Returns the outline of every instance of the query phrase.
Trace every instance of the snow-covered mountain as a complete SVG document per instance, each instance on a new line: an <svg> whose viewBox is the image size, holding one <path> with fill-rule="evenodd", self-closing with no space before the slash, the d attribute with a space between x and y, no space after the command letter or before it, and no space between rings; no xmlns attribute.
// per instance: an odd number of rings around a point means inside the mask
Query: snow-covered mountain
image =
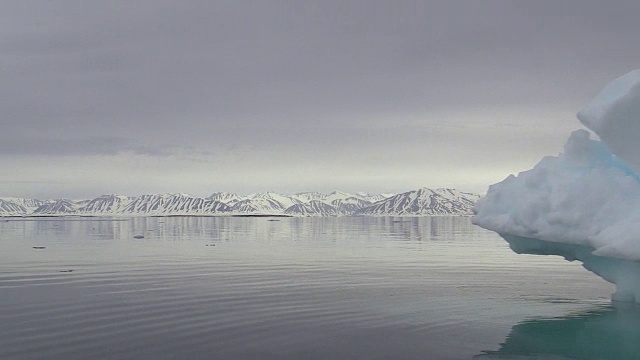
<svg viewBox="0 0 640 360"><path fill-rule="evenodd" d="M243 200L243 198L233 193L220 192L216 192L211 195L207 198L209 199L223 203L229 206L233 206L236 203L242 200Z"/></svg>
<svg viewBox="0 0 640 360"><path fill-rule="evenodd" d="M202 215L229 212L231 207L219 201L211 199L211 197L207 198L194 197L187 194L164 194L160 195L155 194L143 195L135 198L120 211L114 214L162 215Z"/></svg>
<svg viewBox="0 0 640 360"><path fill-rule="evenodd" d="M372 202L365 200L361 198L351 196L353 197L347 197L343 199L334 199L330 204L337 208L339 214L346 215L351 215L356 213L359 209L364 208L371 205Z"/></svg>
<svg viewBox="0 0 640 360"><path fill-rule="evenodd" d="M11 201L11 199L6 199L2 198L0 201L0 215L7 215L11 216L20 215L27 213L27 209L23 206L18 203Z"/></svg>
<svg viewBox="0 0 640 360"><path fill-rule="evenodd" d="M376 194L372 195L368 194L359 194L362 199L370 202L373 203L380 201L385 200L392 197L396 195L397 194L391 193L384 193L380 194Z"/></svg>
<svg viewBox="0 0 640 360"><path fill-rule="evenodd" d="M69 214L74 213L77 208L78 208L78 204L74 203L73 201L64 199L60 199L52 202L43 204L33 211L33 215L42 215L65 214Z"/></svg>
<svg viewBox="0 0 640 360"><path fill-rule="evenodd" d="M317 200L321 199L326 195L319 192L301 192L303 193L298 193L292 196L291 197L300 201L301 202L308 202L312 200Z"/></svg>
<svg viewBox="0 0 640 360"><path fill-rule="evenodd" d="M251 198L251 200L265 200L272 203L274 202L278 204L283 210L293 205L301 202L301 201L290 196L283 195L273 192L266 192L264 193L255 194Z"/></svg>
<svg viewBox="0 0 640 360"><path fill-rule="evenodd" d="M151 194L132 197L117 195L103 195L94 199L80 200L61 199L57 200L43 200L12 198L0 198L0 216L46 216L69 215L92 216L201 215L276 215L305 216L379 215L468 215L479 195L466 193L451 189L439 189L435 190L424 188L392 196L388 194L371 195L363 193L352 194L338 191L327 194L313 192L296 194L291 196L268 192L244 196L231 193L214 193L207 198L193 196L186 194Z"/></svg>
<svg viewBox="0 0 640 360"><path fill-rule="evenodd" d="M90 200L81 206L78 210L78 212L85 213L108 214L117 213L121 211L130 203L132 199L128 197L124 196L114 195L103 195L99 197Z"/></svg>
<svg viewBox="0 0 640 360"><path fill-rule="evenodd" d="M436 190L425 188L417 190L406 192L378 202L366 207L359 209L355 214L362 215L436 215L459 214L472 214L472 210L475 203L480 197L480 195L462 192L452 189L441 188Z"/></svg>
<svg viewBox="0 0 640 360"><path fill-rule="evenodd" d="M281 203L273 199L269 198L253 198L249 199L245 199L238 202L231 207L230 211L234 213L243 214L281 214L285 208Z"/></svg>
<svg viewBox="0 0 640 360"><path fill-rule="evenodd" d="M344 199L357 197L357 195L343 192L339 191L334 191L322 197L321 200L325 202L330 204L337 200L344 200Z"/></svg>
<svg viewBox="0 0 640 360"><path fill-rule="evenodd" d="M284 209L284 214L290 215L305 216L335 216L340 215L339 210L335 207L322 201L318 200L312 200L305 203L301 203L295 204L285 210Z"/></svg>
<svg viewBox="0 0 640 360"><path fill-rule="evenodd" d="M1 201L18 205L26 209L27 212L32 212L39 207L47 203L53 202L53 200L42 200L26 198L5 197L0 198L0 202Z"/></svg>

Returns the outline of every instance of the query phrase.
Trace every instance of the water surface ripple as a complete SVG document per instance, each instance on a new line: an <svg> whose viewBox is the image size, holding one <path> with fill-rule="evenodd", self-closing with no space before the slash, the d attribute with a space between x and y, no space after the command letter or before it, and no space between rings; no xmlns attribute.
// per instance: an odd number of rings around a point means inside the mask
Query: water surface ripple
<svg viewBox="0 0 640 360"><path fill-rule="evenodd" d="M299 359L328 358L455 359L496 356L515 325L533 319L596 311L608 306L612 287L579 267L556 258L543 258L514 255L497 235L473 226L467 217L396 218L390 217L282 218L272 222L265 218L160 217L124 219L12 219L0 222L0 359L143 358ZM133 239L141 233L145 239Z"/></svg>

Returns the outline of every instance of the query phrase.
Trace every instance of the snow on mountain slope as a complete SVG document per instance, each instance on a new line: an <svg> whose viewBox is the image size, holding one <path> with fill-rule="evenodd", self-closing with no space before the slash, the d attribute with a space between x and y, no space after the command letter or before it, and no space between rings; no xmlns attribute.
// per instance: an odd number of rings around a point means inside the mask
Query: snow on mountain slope
<svg viewBox="0 0 640 360"><path fill-rule="evenodd" d="M244 198L234 193L218 192L216 192L211 195L207 198L209 199L223 203L229 206L233 206L234 205L238 202L244 199Z"/></svg>
<svg viewBox="0 0 640 360"><path fill-rule="evenodd" d="M329 204L336 200L343 200L349 198L357 197L357 195L347 193L339 191L334 191L320 199Z"/></svg>
<svg viewBox="0 0 640 360"><path fill-rule="evenodd" d="M26 198L4 197L0 199L6 202L12 203L24 207L28 213L33 211L44 204L53 202L53 200L42 200Z"/></svg>
<svg viewBox="0 0 640 360"><path fill-rule="evenodd" d="M318 200L312 200L305 203L301 203L295 204L288 208L284 210L284 214L290 215L307 216L336 216L340 214L337 208L325 202Z"/></svg>
<svg viewBox="0 0 640 360"><path fill-rule="evenodd" d="M358 210L355 214L368 215L438 215L461 214L471 214L475 201L479 200L479 195L461 192L453 189L438 189L434 190L425 188L419 190L406 192L376 203L370 206Z"/></svg>
<svg viewBox="0 0 640 360"><path fill-rule="evenodd" d="M325 195L319 192L304 192L300 193L297 193L290 197L296 199L301 202L303 203L308 202L314 200L318 200L322 199Z"/></svg>
<svg viewBox="0 0 640 360"><path fill-rule="evenodd" d="M55 202L52 200L41 200L25 198L7 197L2 197L0 200L0 216L21 216L33 213L37 209L43 205Z"/></svg>
<svg viewBox="0 0 640 360"><path fill-rule="evenodd" d="M70 200L65 199L55 200L55 201L51 203L47 203L41 206L34 210L32 214L39 215L69 214L74 213L77 208L76 204Z"/></svg>
<svg viewBox="0 0 640 360"><path fill-rule="evenodd" d="M395 193L383 193L381 194L369 195L362 197L363 199L372 203L375 203L379 201L385 200L392 197L396 195Z"/></svg>
<svg viewBox="0 0 640 360"><path fill-rule="evenodd" d="M280 214L285 209L283 205L277 201L273 199L269 198L254 198L250 199L241 200L231 207L230 211L234 213L259 214Z"/></svg>
<svg viewBox="0 0 640 360"><path fill-rule="evenodd" d="M352 215L358 210L367 207L373 204L369 201L365 200L361 198L351 197L343 199L337 199L332 201L331 204L337 209L340 214L345 215Z"/></svg>
<svg viewBox="0 0 640 360"><path fill-rule="evenodd" d="M27 213L27 209L23 206L7 199L0 199L0 215L9 216L23 215Z"/></svg>
<svg viewBox="0 0 640 360"><path fill-rule="evenodd" d="M155 212L162 213L165 207L165 203L166 195L148 194L137 197L130 203L126 206L123 212L131 214L150 213Z"/></svg>
<svg viewBox="0 0 640 360"><path fill-rule="evenodd" d="M251 200L265 200L278 203L283 210L293 205L301 202L301 201L292 197L283 195L273 192L267 192L263 193L256 194L251 197Z"/></svg>
<svg viewBox="0 0 640 360"><path fill-rule="evenodd" d="M11 198L0 198L0 216L51 215L113 216L180 215L231 215L235 214L313 216L366 215L398 215L469 214L472 206L479 196L450 189L429 190L425 188L387 198L385 194L371 195L360 193L356 195L337 191L324 195L320 193L302 193L290 196L269 192L251 195L246 197L231 193L215 193L206 198L196 197L186 194L151 194L134 197L115 195L103 195L98 198L78 201L70 200L42 200ZM367 199L383 198L375 204Z"/></svg>
<svg viewBox="0 0 640 360"><path fill-rule="evenodd" d="M169 214L174 215L203 214L207 214L223 212L228 212L231 208L227 205L221 202L207 198L194 197L187 194L165 194L161 195L151 194L137 197L122 210L122 214Z"/></svg>
<svg viewBox="0 0 640 360"><path fill-rule="evenodd" d="M99 197L91 200L81 205L76 211L77 213L92 214L113 214L122 212L126 207L132 200L131 198L125 196L113 195L103 195Z"/></svg>
<svg viewBox="0 0 640 360"><path fill-rule="evenodd" d="M212 203L214 200L208 200L203 198L195 197L185 194L172 194L167 198L165 202L164 207L166 213L177 214L202 214L208 203Z"/></svg>

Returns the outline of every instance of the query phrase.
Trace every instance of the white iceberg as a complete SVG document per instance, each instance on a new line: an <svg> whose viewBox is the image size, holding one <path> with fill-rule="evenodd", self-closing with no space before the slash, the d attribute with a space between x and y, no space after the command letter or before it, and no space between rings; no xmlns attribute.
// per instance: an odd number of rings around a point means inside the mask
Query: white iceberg
<svg viewBox="0 0 640 360"><path fill-rule="evenodd" d="M616 79L607 85L588 106L577 114L578 119L586 126L595 132L611 151L633 168L636 172L640 172L640 145L637 140L640 133L640 70L636 70Z"/></svg>
<svg viewBox="0 0 640 360"><path fill-rule="evenodd" d="M592 140L588 131L578 130L572 133L562 153L556 157L545 157L532 169L506 179L490 187L486 196L475 205L473 223L497 232L510 243L511 248L518 253L560 255L571 261L576 260L582 261L585 268L616 284L617 288L614 299L640 302L640 178L636 172L640 170L640 138L640 71L636 70L615 80L604 88L592 103L578 114L579 119L600 137L601 141Z"/></svg>

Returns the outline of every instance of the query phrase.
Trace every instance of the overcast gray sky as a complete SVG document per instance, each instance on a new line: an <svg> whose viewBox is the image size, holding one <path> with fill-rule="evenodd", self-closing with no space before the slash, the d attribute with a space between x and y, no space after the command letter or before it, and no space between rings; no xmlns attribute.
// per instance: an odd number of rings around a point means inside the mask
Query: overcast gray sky
<svg viewBox="0 0 640 360"><path fill-rule="evenodd" d="M0 0L0 196L85 198L107 193L138 195L145 193L184 192L202 196L218 191L245 193L270 190L288 193L315 190L398 192L423 187L450 187L479 192L510 174L530 168L543 156L557 154L571 131L581 127L574 114L589 102L608 81L639 66L640 1L355 1L120 0L106 1L64 0Z"/></svg>

